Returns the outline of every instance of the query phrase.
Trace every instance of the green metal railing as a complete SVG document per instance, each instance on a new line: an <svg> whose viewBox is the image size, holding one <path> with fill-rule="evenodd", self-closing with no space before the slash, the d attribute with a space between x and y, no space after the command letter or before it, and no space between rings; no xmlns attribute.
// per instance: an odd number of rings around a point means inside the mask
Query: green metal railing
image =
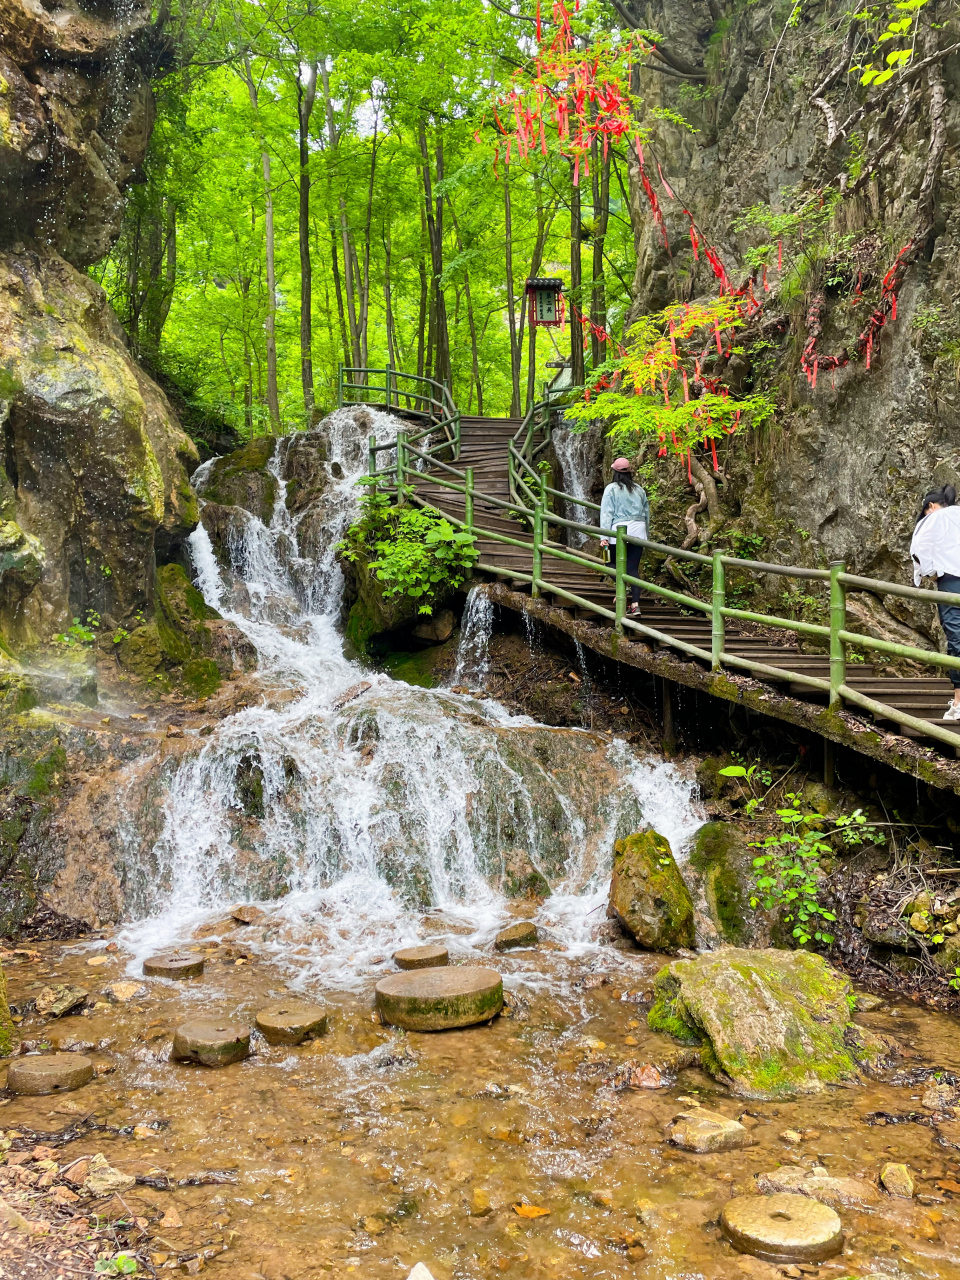
<svg viewBox="0 0 960 1280"><path fill-rule="evenodd" d="M954 748L960 748L960 735L865 695L847 683L848 646L946 669L960 669L960 658L848 631L846 595L849 588L936 604L960 605L960 595L848 574L844 562L834 561L827 570L741 559L714 549L711 555L627 536L623 525L613 530L563 517L548 509L551 496L596 512L600 505L549 486L538 462L550 440L550 401L545 399L532 407L508 447L511 501L477 490L472 467L459 469L418 448L405 430L397 433L396 445L371 446L369 474L403 487L424 476L416 461L430 465L429 483L464 496L464 520L440 510L448 521L485 540L526 550L531 554L531 572L478 560L476 570L528 585L533 596L548 594L611 623L619 635L631 633L705 662L714 673L729 668L768 680L798 684L827 696L829 708L837 713L846 703ZM829 626L739 608L728 604L727 575L729 570L824 583L829 591ZM828 679L732 653L726 647L727 619L777 628L824 642L829 658ZM636 620L627 612L627 588L636 585L651 595L701 614L710 619L710 649L702 647ZM626 573L627 546L632 544L654 553L711 568L709 601ZM544 577L544 556L588 569L614 588L612 609L565 589ZM551 539L552 525L614 543L612 562ZM476 503L518 519L517 537L477 523ZM396 447L396 464L377 470L376 451ZM422 506L440 511L416 492L412 499ZM539 429L544 439L534 442Z"/></svg>
<svg viewBox="0 0 960 1280"><path fill-rule="evenodd" d="M440 438L427 446L430 454L449 453L455 460L460 454L460 414L447 387L436 380L425 376L405 373L389 366L381 369L356 367L340 364L338 370L338 407L364 404L398 411L406 417L427 422L428 426L408 437L412 441L420 441L439 434ZM376 454L401 447L392 441L379 445L374 434L369 440L370 474L376 474ZM382 474L386 477L396 473L396 466L385 468Z"/></svg>

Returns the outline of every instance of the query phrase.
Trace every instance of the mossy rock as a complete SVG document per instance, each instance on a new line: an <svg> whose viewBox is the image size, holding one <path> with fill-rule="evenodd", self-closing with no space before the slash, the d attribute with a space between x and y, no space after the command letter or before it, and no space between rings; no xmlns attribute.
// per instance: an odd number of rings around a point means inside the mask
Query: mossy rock
<svg viewBox="0 0 960 1280"><path fill-rule="evenodd" d="M674 1036L683 1043L700 1045L703 1065L741 1096L768 1099L812 1093L857 1076L861 1065L875 1062L887 1052L880 1040L850 1022L854 996L849 980L812 952L724 948L689 960L676 960L660 970L654 982L655 1002L648 1015L648 1027Z"/></svg>
<svg viewBox="0 0 960 1280"><path fill-rule="evenodd" d="M255 438L239 449L217 460L210 469L203 491L203 497L218 504L242 507L269 525L276 499L278 482L266 469L274 453L276 441L275 437L264 436Z"/></svg>
<svg viewBox="0 0 960 1280"><path fill-rule="evenodd" d="M692 947L695 941L694 908L690 893L679 871L668 841L654 830L633 834L615 843L613 868L607 916L617 919L644 949L671 953L683 947Z"/></svg>
<svg viewBox="0 0 960 1280"><path fill-rule="evenodd" d="M163 673L174 673L194 697L205 697L216 691L221 681L220 669L209 654L213 646L208 622L220 620L220 614L205 603L201 593L194 587L181 564L171 563L159 567L156 574L154 599L155 617L138 627L118 643L117 655L122 667L147 680Z"/></svg>
<svg viewBox="0 0 960 1280"><path fill-rule="evenodd" d="M14 1026L10 1013L8 1000L6 978L1 966L0 968L0 1058L10 1057L13 1053L14 1043Z"/></svg>
<svg viewBox="0 0 960 1280"><path fill-rule="evenodd" d="M201 699L209 697L219 689L221 682L221 675L216 663L210 658L196 658L184 663L181 675L181 683L186 691L196 698Z"/></svg>
<svg viewBox="0 0 960 1280"><path fill-rule="evenodd" d="M754 941L756 912L750 905L750 894L754 881L752 864L754 851L749 848L743 832L733 824L715 821L704 824L696 834L688 861L691 868L701 876L708 912L722 940L735 945L746 945Z"/></svg>

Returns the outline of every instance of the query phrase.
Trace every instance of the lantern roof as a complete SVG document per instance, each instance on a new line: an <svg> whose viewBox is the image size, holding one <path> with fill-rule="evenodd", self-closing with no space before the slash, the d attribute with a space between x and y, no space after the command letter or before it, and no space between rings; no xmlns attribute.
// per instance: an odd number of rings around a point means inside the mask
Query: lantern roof
<svg viewBox="0 0 960 1280"><path fill-rule="evenodd" d="M529 292L536 290L561 292L563 287L563 280L559 278L528 278L526 282L526 291Z"/></svg>

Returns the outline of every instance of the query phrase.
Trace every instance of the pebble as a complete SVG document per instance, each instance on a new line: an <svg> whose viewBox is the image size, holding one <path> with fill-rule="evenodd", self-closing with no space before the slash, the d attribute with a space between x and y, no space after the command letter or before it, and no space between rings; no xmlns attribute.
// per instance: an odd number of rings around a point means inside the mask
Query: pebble
<svg viewBox="0 0 960 1280"><path fill-rule="evenodd" d="M700 1153L709 1153L737 1149L753 1145L756 1139L737 1121L729 1119L718 1113L698 1107L696 1111L679 1113L667 1125L667 1140L682 1149Z"/></svg>
<svg viewBox="0 0 960 1280"><path fill-rule="evenodd" d="M529 921L523 921L510 926L500 931L496 936L494 944L495 950L501 952L517 948L536 947L539 941L539 935L536 925Z"/></svg>
<svg viewBox="0 0 960 1280"><path fill-rule="evenodd" d="M487 967L456 966L452 967L436 967L389 975L376 984L376 1000L378 1012L384 1022L414 1031L431 1031L467 1026L488 1020L500 1013L503 1005L502 979L499 973Z"/></svg>
<svg viewBox="0 0 960 1280"><path fill-rule="evenodd" d="M872 1183L853 1178L830 1176L822 1166L815 1167L812 1171L797 1165L785 1165L771 1172L757 1175L757 1185L762 1193L792 1193L809 1197L836 1208L869 1208L878 1205L882 1199Z"/></svg>
<svg viewBox="0 0 960 1280"><path fill-rule="evenodd" d="M107 1196L124 1191L135 1185L136 1179L133 1175L125 1174L111 1166L104 1156L98 1153L89 1162L87 1175L83 1182L83 1189L93 1196Z"/></svg>
<svg viewBox="0 0 960 1280"><path fill-rule="evenodd" d="M105 986L102 993L108 1002L115 1004L127 1003L132 1000L148 995L148 989L140 983L132 981L118 981Z"/></svg>
<svg viewBox="0 0 960 1280"><path fill-rule="evenodd" d="M40 991L35 1000L35 1009L38 1014L53 1016L62 1016L70 1012L84 1002L89 994L84 989L63 984L59 984L51 987L45 987Z"/></svg>
<svg viewBox="0 0 960 1280"><path fill-rule="evenodd" d="M94 1065L89 1058L75 1053L58 1053L45 1055L30 1055L19 1058L12 1062L8 1070L7 1087L16 1094L34 1096L74 1090L88 1083L95 1075Z"/></svg>
<svg viewBox="0 0 960 1280"><path fill-rule="evenodd" d="M915 1183L908 1166L902 1163L888 1162L883 1167L880 1174L880 1180L886 1191L895 1196L910 1199L915 1195Z"/></svg>
<svg viewBox="0 0 960 1280"><path fill-rule="evenodd" d="M172 951L151 957L144 961L143 968L144 975L164 977L172 979L183 979L201 975L204 971L204 959L196 953L183 951Z"/></svg>
<svg viewBox="0 0 960 1280"><path fill-rule="evenodd" d="M247 925L255 923L265 917L266 913L262 909L250 904L246 904L235 907L230 913L231 917L236 922Z"/></svg>
<svg viewBox="0 0 960 1280"><path fill-rule="evenodd" d="M270 1045L296 1045L326 1033L328 1026L328 1015L322 1007L295 1000L279 1002L260 1011L256 1017L256 1026Z"/></svg>
<svg viewBox="0 0 960 1280"><path fill-rule="evenodd" d="M245 1059L249 1054L250 1031L244 1027L213 1019L198 1019L181 1025L176 1031L173 1042L172 1057L177 1060L197 1062L209 1067L222 1067Z"/></svg>
<svg viewBox="0 0 960 1280"><path fill-rule="evenodd" d="M422 1263L417 1263L408 1275L407 1280L433 1280L432 1275L426 1266Z"/></svg>
<svg viewBox="0 0 960 1280"><path fill-rule="evenodd" d="M763 1197L741 1196L728 1201L721 1214L720 1222L723 1233L737 1249L767 1262L822 1262L840 1253L843 1243L842 1223L835 1211L828 1206L800 1195L780 1193Z"/></svg>
<svg viewBox="0 0 960 1280"><path fill-rule="evenodd" d="M393 960L400 970L408 971L448 965L449 960L448 948L435 944L420 946L400 949L393 954Z"/></svg>

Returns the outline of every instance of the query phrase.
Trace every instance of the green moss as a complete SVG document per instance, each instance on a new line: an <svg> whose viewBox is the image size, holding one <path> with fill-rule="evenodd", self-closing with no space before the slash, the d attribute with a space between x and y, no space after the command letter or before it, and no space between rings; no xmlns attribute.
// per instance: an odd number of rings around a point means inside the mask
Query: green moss
<svg viewBox="0 0 960 1280"><path fill-rule="evenodd" d="M11 1018L9 1008L6 979L2 967L0 967L0 1058L12 1056L14 1044L14 1025Z"/></svg>
<svg viewBox="0 0 960 1280"><path fill-rule="evenodd" d="M695 941L694 914L692 899L673 857L669 842L655 830L633 834L615 843L609 909L642 946L650 950L673 951L680 947L692 947Z"/></svg>
<svg viewBox="0 0 960 1280"><path fill-rule="evenodd" d="M221 683L220 673L215 662L209 658L196 658L188 661L183 665L181 681L186 690L190 692L195 698L207 698L217 691Z"/></svg>
<svg viewBox="0 0 960 1280"><path fill-rule="evenodd" d="M509 872L505 875L502 889L508 898L544 898L549 897L551 890L549 882L539 871L533 870L521 876Z"/></svg>
<svg viewBox="0 0 960 1280"><path fill-rule="evenodd" d="M217 460L211 468L203 494L204 498L220 504L239 506L257 516L266 524L270 520L277 494L277 479L265 470L276 447L275 437L256 437L239 449Z"/></svg>
<svg viewBox="0 0 960 1280"><path fill-rule="evenodd" d="M752 856L737 827L723 822L705 823L697 832L689 858L690 865L703 876L704 893L711 918L724 941L737 945L747 944L752 938L751 920L753 911L749 903L748 880L751 874Z"/></svg>

